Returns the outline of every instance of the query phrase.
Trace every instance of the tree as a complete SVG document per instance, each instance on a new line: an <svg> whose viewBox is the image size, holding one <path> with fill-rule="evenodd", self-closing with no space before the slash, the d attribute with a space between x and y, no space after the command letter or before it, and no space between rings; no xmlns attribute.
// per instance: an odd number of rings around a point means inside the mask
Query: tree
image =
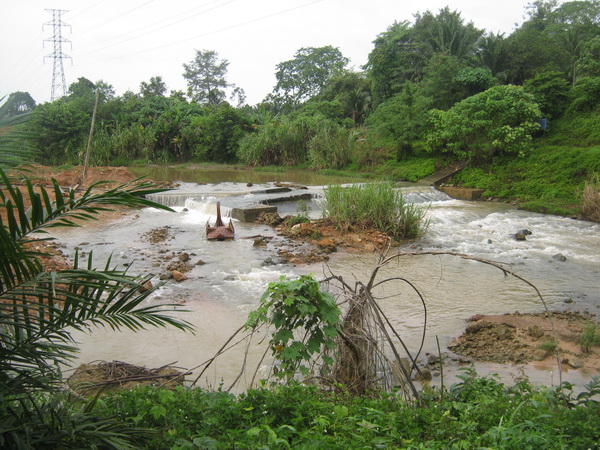
<svg viewBox="0 0 600 450"><path fill-rule="evenodd" d="M196 50L196 57L188 64L183 64L185 71L182 76L187 80L188 88L188 96L193 100L201 104L218 105L226 99L226 89L231 86L226 80L227 69L229 64L228 60L220 59L216 51L208 50Z"/></svg>
<svg viewBox="0 0 600 450"><path fill-rule="evenodd" d="M465 24L463 19L458 11L451 11L449 7L445 7L435 16L429 11L422 14L417 14L413 30L414 39L427 43L435 53L441 53L453 56L460 60L469 60L476 54L476 45L483 32L483 31L476 28L472 22Z"/></svg>
<svg viewBox="0 0 600 450"><path fill-rule="evenodd" d="M540 129L537 120L541 114L534 97L519 86L506 85L492 87L486 91L470 97L458 103L448 111L433 110L429 112L431 127L426 134L427 143L434 149L451 153L460 158L468 158L478 162L484 162L501 153L523 155L530 149L533 133Z"/></svg>
<svg viewBox="0 0 600 450"><path fill-rule="evenodd" d="M477 56L481 65L486 68L489 69L492 75L502 79L506 78L506 66L508 58L505 41L504 34L500 33L497 34L491 33L481 38L478 43Z"/></svg>
<svg viewBox="0 0 600 450"><path fill-rule="evenodd" d="M317 48L311 47L298 49L293 59L279 63L276 67L276 74L277 83L274 89L275 93L282 96L286 102L295 107L304 101L320 93L332 77L342 72L349 62L348 58L344 57L339 49L331 46L326 46Z"/></svg>
<svg viewBox="0 0 600 450"><path fill-rule="evenodd" d="M600 76L600 35L588 41L583 47L578 62L578 76L591 77L589 76L596 77Z"/></svg>
<svg viewBox="0 0 600 450"><path fill-rule="evenodd" d="M365 67L368 77L371 81L371 91L374 108L383 102L401 91L403 84L407 81L418 81L422 77L423 71L432 51L425 43L414 40L408 21L399 23L395 22L384 32L379 35L374 42L374 47L368 57L368 61Z"/></svg>
<svg viewBox="0 0 600 450"><path fill-rule="evenodd" d="M223 163L230 163L236 160L240 140L250 128L250 124L242 112L226 104L213 109L203 116L195 118L193 124L199 132L198 145L195 150L195 156L205 160Z"/></svg>
<svg viewBox="0 0 600 450"><path fill-rule="evenodd" d="M534 77L525 82L524 87L526 91L534 95L542 113L546 117L551 118L555 118L561 114L568 105L570 88L563 74L559 72L540 72Z"/></svg>
<svg viewBox="0 0 600 450"><path fill-rule="evenodd" d="M349 71L333 77L322 90L318 98L330 101L337 101L342 105L344 117L349 117L358 125L362 124L371 108L372 102L370 87L370 83L364 74Z"/></svg>
<svg viewBox="0 0 600 450"><path fill-rule="evenodd" d="M491 71L487 68L477 68L467 67L458 71L453 78L452 81L455 86L462 91L461 95L461 99L471 96L484 91L498 84L498 79L492 75Z"/></svg>
<svg viewBox="0 0 600 450"><path fill-rule="evenodd" d="M424 70L424 74L423 78L419 84L422 91L422 95L432 100L432 107L444 110L448 109L456 103L464 98L464 93L463 86L456 82L458 75L466 68L464 62L455 56L444 53L436 53L430 59Z"/></svg>
<svg viewBox="0 0 600 450"><path fill-rule="evenodd" d="M167 86L163 81L161 76L156 76L150 78L149 82L140 82L140 94L145 98L155 96L159 96L164 97L167 90Z"/></svg>
<svg viewBox="0 0 600 450"><path fill-rule="evenodd" d="M28 92L22 92L18 91L10 94L8 98L0 107L0 120L5 119L33 111L36 106L36 102L30 95Z"/></svg>
<svg viewBox="0 0 600 450"><path fill-rule="evenodd" d="M396 159L401 160L413 153L418 141L420 141L427 122L427 112L431 107L431 99L424 96L416 83L406 82L401 92L383 103L367 118L366 122L369 139L374 147L391 148L395 153Z"/></svg>

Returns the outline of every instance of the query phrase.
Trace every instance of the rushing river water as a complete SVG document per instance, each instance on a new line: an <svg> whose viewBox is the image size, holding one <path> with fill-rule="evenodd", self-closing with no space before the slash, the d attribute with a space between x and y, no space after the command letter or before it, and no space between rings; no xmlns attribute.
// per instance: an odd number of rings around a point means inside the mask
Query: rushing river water
<svg viewBox="0 0 600 450"><path fill-rule="evenodd" d="M254 247L253 240L243 238L256 235L275 236L272 227L235 221L236 240L227 242L207 242L202 233L207 219L214 221L215 202L219 199L239 204L255 202L260 196L253 193L270 187L266 179L250 188L243 182L214 183L201 186L184 182L178 191L190 196L171 213L153 209L145 209L105 224L88 224L80 229L64 229L56 234L70 256L78 246L87 255L91 249L99 267L112 252L113 264L127 265L132 273L164 272L165 256L188 252L194 262L201 259L205 264L195 265L181 284L170 280L148 301L180 304L178 316L196 325L195 335L171 329L156 329L135 333L96 329L90 334L75 333L81 349L80 362L95 360L119 360L155 368L175 361L181 367L193 368L212 357L230 335L245 322L247 315L257 304L268 283L281 277L311 272L320 277L324 271L324 265L295 267L278 262L275 245L277 237L266 247ZM412 248L450 251L510 264L515 272L537 286L550 309L570 308L598 312L600 305L600 225L564 218L519 211L505 204L454 200L430 188L403 188L406 199L426 207L431 224L425 237L410 244ZM532 288L516 278L504 277L501 271L488 265L451 256L401 257L381 271L380 278L404 277L416 286L426 299L428 314L424 351L437 353L436 336L443 347L463 331L466 319L477 313L495 314L542 311L543 306ZM416 293L404 283L395 283L377 291L386 312L411 349L418 348L424 320L422 305ZM354 279L366 281L377 259L377 254L352 255L339 251L328 263L328 269L350 282ZM202 381L203 385L217 386L220 382L228 383L238 375L245 348L240 346L216 361ZM557 383L554 367L525 370L532 380L547 384ZM154 245L149 244L143 234L160 227L168 227L169 239ZM563 378L582 384L598 371L570 371ZM518 369L480 363L477 370L508 373L515 373ZM525 241L516 241L513 234L523 228L533 232ZM281 215L295 211L296 203L278 203ZM319 216L319 200L308 201L313 216ZM261 350L252 346L249 360L256 361ZM322 189L314 185L309 189L317 198Z"/></svg>

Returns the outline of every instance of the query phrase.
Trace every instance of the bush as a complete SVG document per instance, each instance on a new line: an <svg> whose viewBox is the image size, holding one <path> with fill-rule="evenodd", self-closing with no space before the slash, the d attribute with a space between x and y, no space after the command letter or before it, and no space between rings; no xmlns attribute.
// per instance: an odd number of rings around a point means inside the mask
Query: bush
<svg viewBox="0 0 600 450"><path fill-rule="evenodd" d="M243 162L249 165L297 165L306 162L308 151L308 143L317 131L317 127L321 122L326 120L319 116L311 117L302 116L295 119L285 117L279 120L267 123L260 128L257 133L247 135L241 139L237 157Z"/></svg>
<svg viewBox="0 0 600 450"><path fill-rule="evenodd" d="M371 183L363 185L354 185L349 187L331 186L325 189L323 209L325 217L331 219L339 228L364 230L369 229L376 229L386 233L395 239L409 239L418 237L424 233L428 224L424 219L425 211L415 205L406 203L401 193L389 182Z"/></svg>
<svg viewBox="0 0 600 450"><path fill-rule="evenodd" d="M525 92L522 87L510 85L506 86L497 86L463 100L447 111L433 110L429 113L431 127L426 136L427 141L431 148L450 153L460 158L467 158L477 161L488 161L496 155L505 154L515 154L523 156L531 150L532 134L540 128L536 121L540 117L541 113L532 95Z"/></svg>
<svg viewBox="0 0 600 450"><path fill-rule="evenodd" d="M402 403L397 396L384 393L352 398L343 392L322 392L314 386L283 386L272 390L252 389L236 397L228 393L178 388L174 392L148 388L125 391L104 398L100 405L103 415L122 417L133 425L159 430L154 440L146 442L145 448L443 448L553 448L596 448L600 435L599 402L593 396L598 393L598 379L593 381L574 399L568 384L559 389L537 388L525 382L506 387L493 378L478 377L472 370L460 376L461 381L443 392L433 388L422 393L423 406L413 406Z"/></svg>

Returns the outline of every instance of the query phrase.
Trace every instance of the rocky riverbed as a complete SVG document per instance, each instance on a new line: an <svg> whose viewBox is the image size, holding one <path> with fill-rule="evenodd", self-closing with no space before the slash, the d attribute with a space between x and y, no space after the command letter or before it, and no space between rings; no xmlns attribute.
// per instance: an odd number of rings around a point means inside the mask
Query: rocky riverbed
<svg viewBox="0 0 600 450"><path fill-rule="evenodd" d="M597 324L597 318L591 313L575 311L554 311L546 313L526 314L514 313L490 316L475 315L469 319L464 333L452 341L447 348L457 356L453 359L458 362L485 361L506 364L539 364L556 361L557 356L561 363L573 369L600 367L600 347L594 345L586 352L582 351L580 341L584 328L591 323ZM296 265L326 261L340 249L355 253L377 252L387 245L389 240L386 235L375 230L354 231L337 229L327 220L314 220L289 226L279 216L261 218L262 222L273 226L273 236L253 236L255 246L275 245L277 262L285 262ZM152 249L159 261L162 278L172 282L186 282L185 274L194 265L203 263L199 256L183 252L176 254L169 252L160 253L160 244L170 239L170 230L166 227L159 227L141 237ZM43 185L55 177L61 186L75 186L81 182L78 169L61 172L57 172L38 167L35 172L35 179ZM46 249L51 254L43 260L46 268L51 271L69 266L58 242L40 242L32 244L40 250ZM126 169L105 167L91 169L89 182L107 179L122 183L136 178ZM118 211L100 215L100 221L109 221L124 215L135 215L128 211Z"/></svg>

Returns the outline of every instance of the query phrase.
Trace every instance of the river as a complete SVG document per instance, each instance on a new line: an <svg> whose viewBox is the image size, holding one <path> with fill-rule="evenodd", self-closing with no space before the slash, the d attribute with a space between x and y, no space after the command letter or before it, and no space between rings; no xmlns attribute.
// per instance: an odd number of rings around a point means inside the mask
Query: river
<svg viewBox="0 0 600 450"><path fill-rule="evenodd" d="M178 304L178 315L196 326L195 334L160 328L136 333L96 329L90 334L74 333L81 350L78 362L97 360L118 360L148 367L156 367L175 362L184 368L194 368L213 356L230 335L244 323L248 314L256 305L269 282L303 273L314 273L318 278L324 274L324 264L296 267L278 262L276 251L277 236L265 247L255 247L252 240L243 237L258 235L275 236L273 229L267 226L235 221L237 239L226 242L209 242L204 239L203 228L207 220L214 221L215 201L236 204L252 203L260 196L256 192L272 187L271 182L287 174L263 173L248 186L249 172L239 179L239 171L218 175L227 181L197 185L191 175L180 174L181 184L178 191L187 193L172 213L149 208L125 215L120 219L105 224L87 224L81 229L62 229L55 234L66 246L65 253L72 256L77 246L87 255L92 250L98 267L112 254L114 264L126 265L132 273L164 272L165 256L188 252L194 262L201 259L204 264L194 266L183 283L168 282L148 301ZM571 219L520 211L507 204L453 200L431 188L403 187L406 200L425 206L431 224L425 236L401 250L451 251L510 264L514 271L536 285L551 310L569 308L596 313L600 307L600 225ZM450 256L402 257L382 270L380 277L403 277L411 281L425 297L428 310L425 352L437 353L436 336L443 347L464 329L466 319L477 313L496 314L543 311L543 306L531 287L491 266ZM424 321L422 305L414 291L402 283L395 283L377 293L388 315L411 349L418 347ZM366 280L377 258L375 254L354 255L340 251L332 256L327 268L349 281L355 279ZM228 383L238 375L245 348L238 346L216 361L200 382L204 386L215 387ZM527 367L524 372L535 382L548 385L557 383L556 367ZM508 381L519 368L477 363L477 370L484 373L498 372ZM168 239L155 245L149 245L143 234L160 227L168 227ZM598 370L578 370L563 374L562 378L581 385ZM294 202L277 203L281 215L294 212L297 206ZM319 217L319 199L308 201L312 217ZM523 228L532 231L525 241L514 240L514 234ZM250 347L250 363L255 363L262 350L258 347ZM307 190L318 197L323 187L314 184ZM296 183L316 182L298 175L292 180ZM449 384L457 370L448 370ZM334 182L352 182L346 178Z"/></svg>

